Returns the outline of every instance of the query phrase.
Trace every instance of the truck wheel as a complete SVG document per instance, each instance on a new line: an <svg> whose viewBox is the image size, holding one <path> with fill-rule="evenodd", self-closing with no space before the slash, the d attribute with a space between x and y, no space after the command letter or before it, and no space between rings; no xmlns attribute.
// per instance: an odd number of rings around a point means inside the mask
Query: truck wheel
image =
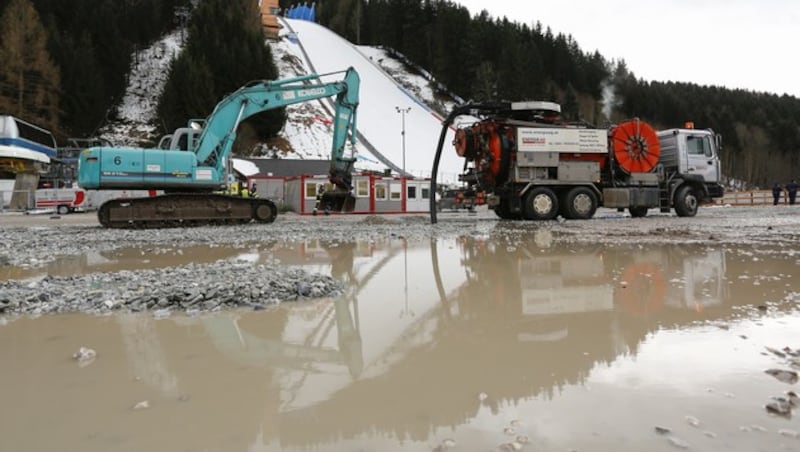
<svg viewBox="0 0 800 452"><path fill-rule="evenodd" d="M648 207L642 206L637 206L635 207L631 207L629 208L629 212L632 218L639 218L644 217L646 216L648 211Z"/></svg>
<svg viewBox="0 0 800 452"><path fill-rule="evenodd" d="M553 219L557 216L559 209L559 205L557 197L551 189L544 187L538 187L529 191L525 196L523 202L523 214L525 219L530 220L549 220Z"/></svg>
<svg viewBox="0 0 800 452"><path fill-rule="evenodd" d="M679 217L693 217L697 214L699 202L695 191L691 186L685 185L677 190L674 200L674 207L676 212Z"/></svg>
<svg viewBox="0 0 800 452"><path fill-rule="evenodd" d="M70 211L69 207L65 205L59 205L57 208L57 213L60 215L65 215L69 213Z"/></svg>
<svg viewBox="0 0 800 452"><path fill-rule="evenodd" d="M566 218L583 220L592 218L596 211L598 203L597 197L593 191L586 187L575 187L568 192L565 198L564 214Z"/></svg>

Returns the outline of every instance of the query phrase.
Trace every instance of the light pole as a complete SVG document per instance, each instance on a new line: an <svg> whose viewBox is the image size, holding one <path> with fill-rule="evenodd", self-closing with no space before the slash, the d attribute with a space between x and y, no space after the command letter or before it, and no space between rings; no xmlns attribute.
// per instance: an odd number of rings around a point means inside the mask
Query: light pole
<svg viewBox="0 0 800 452"><path fill-rule="evenodd" d="M396 106L396 110L401 116L401 131L402 153L402 177L406 177L405 156L405 115L411 111L411 107L407 107L403 108Z"/></svg>

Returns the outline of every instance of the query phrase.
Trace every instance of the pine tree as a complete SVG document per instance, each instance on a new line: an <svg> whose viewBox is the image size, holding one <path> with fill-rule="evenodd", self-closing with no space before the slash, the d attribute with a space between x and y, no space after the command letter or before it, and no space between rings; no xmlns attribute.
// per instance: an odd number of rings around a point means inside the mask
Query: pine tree
<svg viewBox="0 0 800 452"><path fill-rule="evenodd" d="M53 130L59 130L59 103L60 75L47 50L47 35L38 14L29 0L11 0L0 18L0 59L3 63L0 67L0 110L6 111L23 119Z"/></svg>
<svg viewBox="0 0 800 452"><path fill-rule="evenodd" d="M205 118L220 100L246 83L255 80L274 80L277 76L277 68L273 61L270 49L265 42L260 23L257 3L253 0L204 0L192 14L186 49L173 63L158 109L159 122L169 131L184 125L189 118ZM282 128L285 121L285 110L281 108L264 112L246 120L262 139L273 136ZM242 148L234 144L234 149L238 151Z"/></svg>

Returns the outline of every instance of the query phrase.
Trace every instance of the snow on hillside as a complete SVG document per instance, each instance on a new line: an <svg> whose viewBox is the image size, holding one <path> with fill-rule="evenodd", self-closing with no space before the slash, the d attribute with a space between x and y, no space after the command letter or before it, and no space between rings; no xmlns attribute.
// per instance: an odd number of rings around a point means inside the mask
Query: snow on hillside
<svg viewBox="0 0 800 452"><path fill-rule="evenodd" d="M412 108L405 116L405 170L418 177L430 177L435 149L441 130L441 112L449 111L454 102L436 98L429 79L409 73L403 63L390 57L385 50L362 46L357 47L322 26L309 22L283 19L285 26L277 40L269 41L281 79L316 73L321 74L346 70L350 66L355 67L361 77L360 97L361 101L357 115L358 131L372 147L359 142L356 147L357 158L356 169L384 171L388 166L379 160L389 161L397 171L403 168L402 133L402 118L395 108ZM98 134L115 145L147 147L152 146L164 132L154 124L158 96L164 88L170 62L182 49L181 32L177 30L132 57L129 85L121 103ZM270 158L326 159L330 157L332 134L330 102L316 101L287 106L288 120L280 135L286 145L272 148L262 147L258 154ZM441 181L454 182L462 163L452 150L450 132L443 154L439 175ZM343 74L323 77L323 81L340 80ZM370 149L381 155L376 157Z"/></svg>
<svg viewBox="0 0 800 452"><path fill-rule="evenodd" d="M116 118L109 118L110 122L99 130L100 137L109 140L112 144L120 146L145 146L158 140L160 136L155 125L156 110L158 98L165 85L171 61L179 54L182 48L181 31L174 31L156 42L148 48L132 56L131 69L129 76L129 83L123 98L115 113Z"/></svg>
<svg viewBox="0 0 800 452"><path fill-rule="evenodd" d="M374 63L378 65L383 71L403 88L407 90L414 96L442 116L446 116L457 104L451 96L436 93L433 86L435 83L431 75L423 72L417 73L402 61L393 57L390 52L385 49L368 46L356 46L357 49Z"/></svg>

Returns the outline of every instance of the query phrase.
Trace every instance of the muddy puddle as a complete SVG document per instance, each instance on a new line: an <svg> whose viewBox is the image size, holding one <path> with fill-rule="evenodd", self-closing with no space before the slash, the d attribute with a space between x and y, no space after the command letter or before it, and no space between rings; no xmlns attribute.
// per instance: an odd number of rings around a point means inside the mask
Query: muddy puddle
<svg viewBox="0 0 800 452"><path fill-rule="evenodd" d="M122 250L63 259L43 268L6 268L0 278L11 279L48 274L71 274L176 265L206 260L235 259L280 263L332 275L348 285L342 298L287 304L262 312L241 311L157 319L147 314L98 317L77 315L0 320L0 391L0 451L272 451L283 450L364 451L525 450L546 451L693 450L748 451L800 450L798 418L769 414L764 406L797 386L766 374L767 369L791 370L799 364L781 348L800 349L800 315L795 308L800 288L797 254L779 248L671 246L564 246L539 233L510 241L474 235L411 245L399 238L357 243L295 242L244 248ZM93 348L96 358L78 362L71 357L81 347Z"/></svg>

